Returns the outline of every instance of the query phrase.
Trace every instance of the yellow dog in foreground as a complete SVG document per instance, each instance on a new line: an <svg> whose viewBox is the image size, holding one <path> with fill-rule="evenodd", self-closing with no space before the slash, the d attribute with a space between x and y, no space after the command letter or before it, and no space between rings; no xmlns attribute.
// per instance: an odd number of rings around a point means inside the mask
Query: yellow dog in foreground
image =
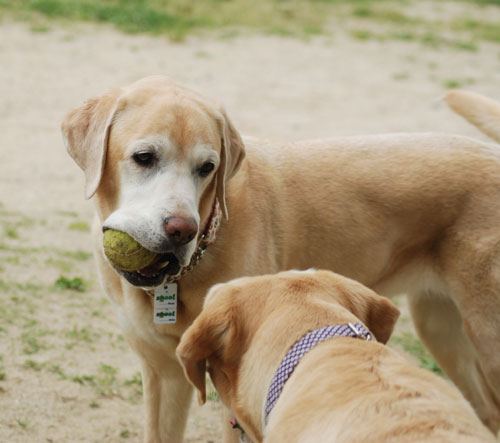
<svg viewBox="0 0 500 443"><path fill-rule="evenodd" d="M205 294L212 285L242 276L275 273L284 269L326 268L356 280L386 296L407 293L415 328L442 368L469 399L482 420L496 432L500 418L500 147L460 136L433 134L401 134L349 137L289 143L241 137L221 107L163 76L153 76L93 98L67 115L62 126L66 149L85 173L87 198L93 197L97 214L93 234L99 273L103 287L116 308L125 338L140 357L146 410L145 441L182 441L192 390L174 353L181 336L201 311ZM159 253L159 260L135 272L114 268L103 255L102 229L123 230L148 249ZM176 312L156 309L156 301L177 298ZM153 290L162 292L166 281L176 280L161 297L151 296Z"/></svg>
<svg viewBox="0 0 500 443"><path fill-rule="evenodd" d="M177 353L187 376L198 390L200 403L205 403L205 371L206 367L222 400L235 414L240 425L254 442L339 442L466 442L475 443L496 441L457 389L444 380L428 371L413 366L395 351L383 345L389 338L399 313L391 302L358 283L328 271L311 271L302 272L290 271L273 275L240 278L225 284L218 284L208 293L203 311L182 337ZM284 356L305 348L285 383L283 377L293 359ZM274 398L270 408L270 396L277 388L283 388ZM362 333L366 326L378 341ZM331 330L331 335L323 341L316 339Z"/></svg>

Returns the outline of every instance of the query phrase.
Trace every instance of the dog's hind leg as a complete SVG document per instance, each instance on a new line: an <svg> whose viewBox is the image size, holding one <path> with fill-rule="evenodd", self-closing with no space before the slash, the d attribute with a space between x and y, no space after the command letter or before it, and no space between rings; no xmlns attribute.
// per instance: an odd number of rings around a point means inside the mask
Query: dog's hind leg
<svg viewBox="0 0 500 443"><path fill-rule="evenodd" d="M433 355L442 369L457 386L473 406L481 420L496 434L500 421L500 411L496 396L484 372L481 352L469 336L469 332L457 306L451 298L437 292L423 291L408 297L409 305L414 325L420 338ZM490 348L489 353L495 353L496 349Z"/></svg>

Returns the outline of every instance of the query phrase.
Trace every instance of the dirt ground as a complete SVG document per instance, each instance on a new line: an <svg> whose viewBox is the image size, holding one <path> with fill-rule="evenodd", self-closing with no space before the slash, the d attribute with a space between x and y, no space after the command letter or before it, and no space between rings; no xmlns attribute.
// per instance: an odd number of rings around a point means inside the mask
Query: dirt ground
<svg viewBox="0 0 500 443"><path fill-rule="evenodd" d="M0 26L0 411L0 442L132 442L141 441L143 414L138 361L123 340L111 306L100 291L90 250L88 229L93 213L92 203L83 198L83 175L64 150L58 127L66 111L108 88L124 85L150 74L163 73L223 103L240 132L257 136L293 139L382 132L423 131L455 132L485 139L480 133L454 115L439 100L452 78L467 83L468 88L500 99L500 45L482 42L477 51L463 51L452 48L427 48L416 42L356 40L341 32L307 41L267 36L242 36L230 39L199 37L175 44L164 38L124 35L108 28L89 25L54 26L47 32L33 33L27 24L4 22ZM219 403L212 401L202 408L193 404L186 435L187 442L220 441ZM399 328L408 328L408 317L403 315Z"/></svg>

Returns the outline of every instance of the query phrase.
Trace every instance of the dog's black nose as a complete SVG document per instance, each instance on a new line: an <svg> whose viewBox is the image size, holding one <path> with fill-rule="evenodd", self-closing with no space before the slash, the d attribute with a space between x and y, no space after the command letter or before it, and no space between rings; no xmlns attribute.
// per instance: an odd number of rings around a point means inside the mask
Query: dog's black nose
<svg viewBox="0 0 500 443"><path fill-rule="evenodd" d="M184 218L173 216L165 219L164 228L168 238L173 243L177 245L183 245L189 243L195 236L199 227L193 217Z"/></svg>

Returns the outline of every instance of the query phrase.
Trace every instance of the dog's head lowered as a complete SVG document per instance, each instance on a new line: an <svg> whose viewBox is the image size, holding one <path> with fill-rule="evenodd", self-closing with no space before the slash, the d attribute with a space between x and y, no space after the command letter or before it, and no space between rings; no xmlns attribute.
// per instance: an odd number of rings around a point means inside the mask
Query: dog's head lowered
<svg viewBox="0 0 500 443"><path fill-rule="evenodd" d="M203 311L185 333L177 349L177 355L189 380L197 389L200 403L205 403L205 371L206 367L222 400L236 415L240 423L252 438L256 438L260 425L248 417L259 417L263 407L263 396L255 384L263 384L265 392L281 359L295 341L309 331L325 326L360 321L367 327L379 342L387 343L399 314L398 309L388 300L359 283L328 271L289 271L273 275L242 278L214 286L207 295Z"/></svg>
<svg viewBox="0 0 500 443"><path fill-rule="evenodd" d="M109 91L88 101L82 106L70 112L63 121L62 130L67 150L86 175L85 191L87 199L95 195L98 210L104 229L115 229L126 232L147 248L156 252L173 254L181 265L187 265L196 247L196 241L211 212L213 201L217 195L223 213L227 217L225 184L237 171L244 157L243 142L222 108L162 76L152 76L141 80L127 87ZM188 241L174 242L167 233L166 223L173 218L190 223Z"/></svg>

